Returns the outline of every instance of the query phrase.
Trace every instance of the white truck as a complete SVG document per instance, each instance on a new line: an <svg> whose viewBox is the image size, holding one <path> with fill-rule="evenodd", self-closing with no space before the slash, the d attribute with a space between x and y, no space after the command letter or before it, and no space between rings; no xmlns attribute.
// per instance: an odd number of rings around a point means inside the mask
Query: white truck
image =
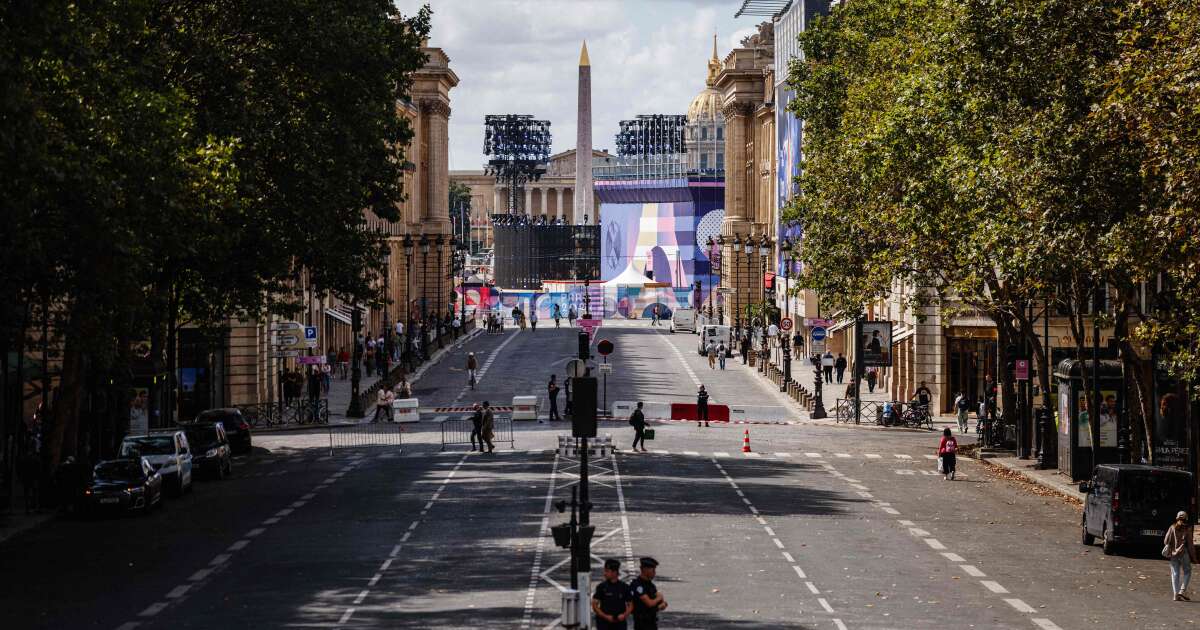
<svg viewBox="0 0 1200 630"><path fill-rule="evenodd" d="M671 319L671 332L673 333L682 330L690 332L694 332L696 328L696 313L695 309L683 308L678 308L673 311Z"/></svg>
<svg viewBox="0 0 1200 630"><path fill-rule="evenodd" d="M729 326L723 325L705 325L700 330L698 345L698 354L704 357L707 353L707 347L710 340L719 348L722 343L725 343L726 352L726 356L732 356L733 350L731 339L731 330Z"/></svg>

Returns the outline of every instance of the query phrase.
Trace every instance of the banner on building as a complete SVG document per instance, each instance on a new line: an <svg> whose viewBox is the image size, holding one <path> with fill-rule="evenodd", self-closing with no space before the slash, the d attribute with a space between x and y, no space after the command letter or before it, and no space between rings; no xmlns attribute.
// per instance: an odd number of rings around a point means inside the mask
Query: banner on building
<svg viewBox="0 0 1200 630"><path fill-rule="evenodd" d="M890 367L892 363L892 321L866 321L861 323L861 365L867 367Z"/></svg>

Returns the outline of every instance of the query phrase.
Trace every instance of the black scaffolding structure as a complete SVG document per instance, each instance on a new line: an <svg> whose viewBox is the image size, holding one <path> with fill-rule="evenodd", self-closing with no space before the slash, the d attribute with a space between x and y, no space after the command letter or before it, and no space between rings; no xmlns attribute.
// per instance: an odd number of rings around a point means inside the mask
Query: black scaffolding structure
<svg viewBox="0 0 1200 630"><path fill-rule="evenodd" d="M665 114L642 114L632 119L619 121L620 129L615 138L618 155L623 157L673 155L686 153L685 130L687 122L685 115Z"/></svg>
<svg viewBox="0 0 1200 630"><path fill-rule="evenodd" d="M494 216L494 269L495 285L506 289L527 290L541 290L545 281L553 280L600 281L600 225L560 225L538 224L525 221L508 221L504 215Z"/></svg>
<svg viewBox="0 0 1200 630"><path fill-rule="evenodd" d="M519 195L526 183L538 180L545 173L551 146L550 122L546 120L535 120L532 115L486 115L483 152L488 158L484 173L494 176L498 185L508 186L507 214L516 214Z"/></svg>

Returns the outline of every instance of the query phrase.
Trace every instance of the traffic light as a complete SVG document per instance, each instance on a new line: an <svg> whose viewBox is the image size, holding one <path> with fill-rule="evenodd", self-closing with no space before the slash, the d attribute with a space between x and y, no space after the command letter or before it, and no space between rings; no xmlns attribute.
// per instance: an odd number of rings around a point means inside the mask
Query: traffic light
<svg viewBox="0 0 1200 630"><path fill-rule="evenodd" d="M577 355L579 359L586 360L590 358L590 338L587 332L580 331L578 334L578 351Z"/></svg>
<svg viewBox="0 0 1200 630"><path fill-rule="evenodd" d="M574 377L572 381L573 402L572 407L572 436L579 438L584 437L591 438L597 436L597 379L593 377Z"/></svg>

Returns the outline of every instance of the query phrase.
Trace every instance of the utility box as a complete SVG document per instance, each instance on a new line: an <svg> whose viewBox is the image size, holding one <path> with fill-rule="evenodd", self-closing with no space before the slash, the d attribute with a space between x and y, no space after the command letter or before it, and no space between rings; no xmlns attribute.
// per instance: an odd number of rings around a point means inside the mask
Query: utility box
<svg viewBox="0 0 1200 630"><path fill-rule="evenodd" d="M512 403L513 408L511 416L512 420L538 420L538 396L514 396Z"/></svg>
<svg viewBox="0 0 1200 630"><path fill-rule="evenodd" d="M419 400L415 398L409 398L407 399L397 399L392 402L392 407L394 411L395 422L420 422Z"/></svg>
<svg viewBox="0 0 1200 630"><path fill-rule="evenodd" d="M1099 387L1101 402L1099 413L1091 413L1092 401L1084 388L1082 371L1086 371L1089 381L1093 373L1093 360L1066 359L1059 364L1054 374L1058 392L1057 426L1058 468L1073 481L1088 480L1095 465L1118 462L1118 437L1121 411L1125 406L1124 395L1123 371L1121 361L1101 360L1099 364ZM1092 418L1098 418L1099 428L1098 461L1093 461L1091 426Z"/></svg>

